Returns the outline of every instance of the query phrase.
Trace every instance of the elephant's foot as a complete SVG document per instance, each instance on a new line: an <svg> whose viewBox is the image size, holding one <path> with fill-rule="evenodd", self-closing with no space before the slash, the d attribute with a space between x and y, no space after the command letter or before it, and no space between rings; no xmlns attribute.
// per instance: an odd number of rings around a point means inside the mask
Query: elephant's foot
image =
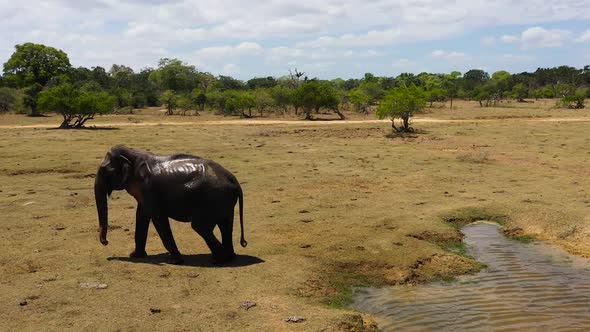
<svg viewBox="0 0 590 332"><path fill-rule="evenodd" d="M167 261L168 264L178 265L182 265L184 262L182 255L169 255Z"/></svg>
<svg viewBox="0 0 590 332"><path fill-rule="evenodd" d="M138 251L140 250L135 249L134 251L130 253L129 257L132 258L144 258L148 255L147 254L145 250Z"/></svg>

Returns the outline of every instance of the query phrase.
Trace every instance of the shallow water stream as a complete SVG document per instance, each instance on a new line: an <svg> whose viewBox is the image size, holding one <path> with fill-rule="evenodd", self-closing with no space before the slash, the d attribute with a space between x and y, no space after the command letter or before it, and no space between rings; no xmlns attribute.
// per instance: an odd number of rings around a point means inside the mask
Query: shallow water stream
<svg viewBox="0 0 590 332"><path fill-rule="evenodd" d="M379 289L364 289L356 294L354 306L359 309L374 314L383 330L392 331L590 331L590 261L570 255L558 247L541 243L527 244L504 238L496 224L482 222L468 225L462 229L468 254L488 266L476 275L461 276L456 282L409 286L401 286Z"/></svg>

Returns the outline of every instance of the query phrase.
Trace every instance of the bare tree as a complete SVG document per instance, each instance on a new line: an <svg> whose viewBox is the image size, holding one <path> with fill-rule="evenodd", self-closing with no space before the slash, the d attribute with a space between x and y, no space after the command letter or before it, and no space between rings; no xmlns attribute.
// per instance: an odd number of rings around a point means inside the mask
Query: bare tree
<svg viewBox="0 0 590 332"><path fill-rule="evenodd" d="M290 79L289 82L289 87L292 89L296 89L300 86L301 80L301 76L302 78L305 74L304 72L300 72L295 68L293 73L290 68L289 71L289 75ZM305 80L307 80L307 78L305 75Z"/></svg>

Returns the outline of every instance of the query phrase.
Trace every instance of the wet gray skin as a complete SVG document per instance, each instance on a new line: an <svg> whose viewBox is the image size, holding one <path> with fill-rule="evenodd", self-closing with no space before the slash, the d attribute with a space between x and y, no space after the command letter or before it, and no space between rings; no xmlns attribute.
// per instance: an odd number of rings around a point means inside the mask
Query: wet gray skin
<svg viewBox="0 0 590 332"><path fill-rule="evenodd" d="M387 331L590 331L590 261L570 255L558 247L540 243L526 244L505 238L499 231L499 226L491 223L475 223L466 226L462 229L469 254L488 267L476 275L460 277L457 282L410 286L399 286L381 289L364 289L357 292L354 305L358 309L375 314L380 327Z"/></svg>

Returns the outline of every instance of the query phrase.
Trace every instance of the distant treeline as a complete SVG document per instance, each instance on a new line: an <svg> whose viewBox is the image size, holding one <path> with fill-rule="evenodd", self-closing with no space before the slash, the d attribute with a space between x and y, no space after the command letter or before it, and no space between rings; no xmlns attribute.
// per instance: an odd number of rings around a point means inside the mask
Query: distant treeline
<svg viewBox="0 0 590 332"><path fill-rule="evenodd" d="M15 109L37 114L43 111L59 111L60 107L80 108L80 105L59 105L59 96L55 93L91 96L109 96L108 105L96 108L96 114L108 109L113 110L140 108L151 106L165 106L169 114L195 112L210 109L220 112L250 117L253 110L261 116L269 112L300 112L308 118L321 109L335 110L343 117L339 110L352 109L365 113L394 87L414 85L424 90L428 103L451 101L456 98L480 101L480 106L491 106L500 100L509 98L522 101L526 98L588 98L590 83L590 65L580 69L568 66L549 68L538 68L535 72L511 73L502 70L491 74L479 69L473 69L463 73L458 72L433 74L424 72L419 74L403 73L395 77L379 76L367 73L362 78L325 80L311 78L312 74L293 70L280 77L255 77L245 82L231 77L200 71L194 66L175 59L161 58L156 68L147 67L137 72L125 65L113 64L108 70L102 67L72 67L65 52L39 44L27 43L15 46L16 50L3 66L3 74L0 78L0 111ZM54 99L47 101L40 97L52 89Z"/></svg>

